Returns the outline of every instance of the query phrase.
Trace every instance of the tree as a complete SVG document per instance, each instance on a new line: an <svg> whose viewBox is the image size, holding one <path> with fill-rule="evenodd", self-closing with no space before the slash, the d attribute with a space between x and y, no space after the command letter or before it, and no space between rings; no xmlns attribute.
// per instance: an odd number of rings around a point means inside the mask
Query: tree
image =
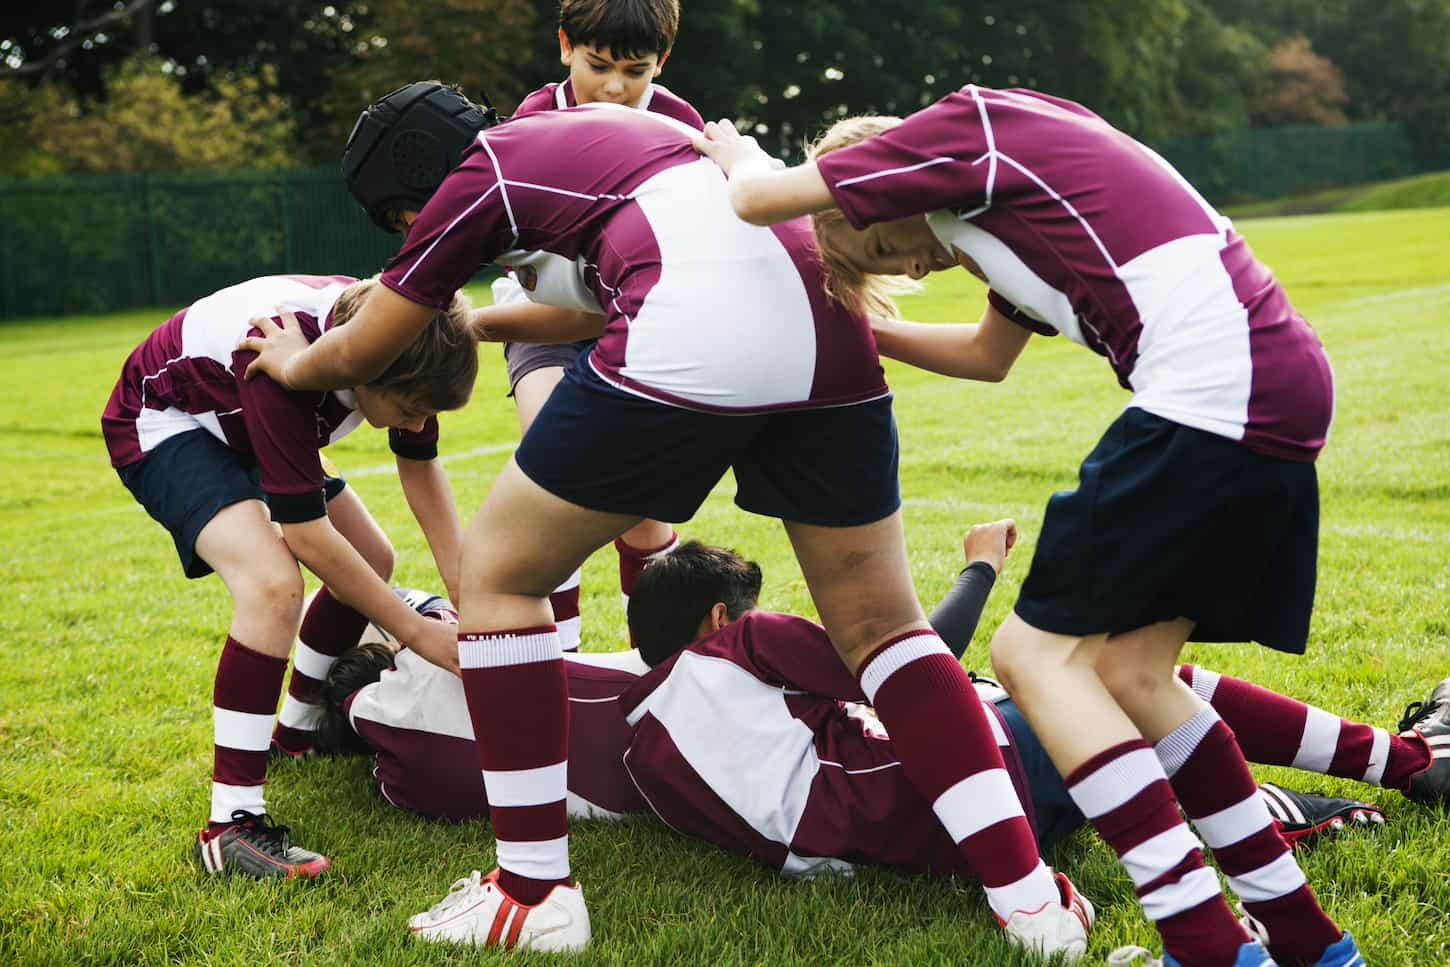
<svg viewBox="0 0 1450 967"><path fill-rule="evenodd" d="M68 173L222 167L232 168L275 167L292 162L293 127L281 98L270 87L275 72L265 68L259 76L219 81L214 98L186 97L169 66L153 58L136 57L107 73L103 80L107 96L89 101L50 81L29 90L20 89L12 78L6 101L22 100L27 114L19 125L23 140L32 148L32 170Z"/></svg>
<svg viewBox="0 0 1450 967"><path fill-rule="evenodd" d="M1313 51L1307 38L1300 34L1281 41L1269 54L1267 82L1263 91L1248 104L1252 120L1259 126L1275 126L1302 123L1324 125L1344 124L1347 119L1342 106L1348 101L1342 73L1332 62Z"/></svg>

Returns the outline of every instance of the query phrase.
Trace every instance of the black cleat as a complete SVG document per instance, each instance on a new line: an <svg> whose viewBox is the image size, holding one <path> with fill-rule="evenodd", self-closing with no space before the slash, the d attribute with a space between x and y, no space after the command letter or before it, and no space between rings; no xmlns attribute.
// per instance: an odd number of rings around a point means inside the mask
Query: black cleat
<svg viewBox="0 0 1450 967"><path fill-rule="evenodd" d="M316 877L331 866L326 857L291 844L288 826L276 824L269 815L237 810L232 813L233 824L214 836L203 830L198 833L193 855L206 872L213 873L237 873L260 879L271 878Z"/></svg>
<svg viewBox="0 0 1450 967"><path fill-rule="evenodd" d="M1412 703L1407 707L1398 727L1402 735L1412 734L1419 737L1427 746L1432 758L1428 767L1411 777L1405 795L1412 800L1424 803L1450 804L1450 678L1445 678L1437 684L1426 701Z"/></svg>
<svg viewBox="0 0 1450 967"><path fill-rule="evenodd" d="M1372 803L1343 798L1331 797L1316 793L1303 793L1271 783L1262 783L1260 789L1275 825L1286 840L1295 847L1306 844L1307 840L1319 834L1339 832L1347 825L1354 824L1369 827L1384 824L1385 817L1381 809Z"/></svg>

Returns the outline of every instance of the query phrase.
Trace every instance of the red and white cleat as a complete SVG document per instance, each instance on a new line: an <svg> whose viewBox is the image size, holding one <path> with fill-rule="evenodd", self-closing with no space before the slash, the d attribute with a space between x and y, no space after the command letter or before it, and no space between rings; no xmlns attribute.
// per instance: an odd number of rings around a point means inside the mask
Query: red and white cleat
<svg viewBox="0 0 1450 967"><path fill-rule="evenodd" d="M1087 938L1095 919L1094 905L1077 891L1067 876L1059 872L1055 874L1062 900L1061 904L1047 904L1035 911L1016 911L1002 923L1004 931L1017 944L1046 956L1061 952L1070 963L1084 956L1087 945Z"/></svg>
<svg viewBox="0 0 1450 967"><path fill-rule="evenodd" d="M508 949L522 948L541 951L580 952L587 946L591 938L590 922L581 887L555 886L539 904L525 906L508 896L497 883L498 869L484 876L477 870L453 884L448 895L426 911L410 918L409 929L413 935L423 940Z"/></svg>

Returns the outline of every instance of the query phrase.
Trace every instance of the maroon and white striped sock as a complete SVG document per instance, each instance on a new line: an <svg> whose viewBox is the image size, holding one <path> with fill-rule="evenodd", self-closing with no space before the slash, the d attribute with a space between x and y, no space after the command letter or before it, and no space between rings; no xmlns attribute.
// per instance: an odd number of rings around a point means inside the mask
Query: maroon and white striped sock
<svg viewBox="0 0 1450 967"><path fill-rule="evenodd" d="M549 600L560 641L561 651L573 653L578 653L581 637L580 588L581 570L577 570L549 596Z"/></svg>
<svg viewBox="0 0 1450 967"><path fill-rule="evenodd" d="M1267 928L1271 955L1280 963L1313 963L1331 945L1339 941L1343 933L1320 908L1287 842L1278 832L1231 731L1213 708L1205 707L1154 747L1179 801L1247 911Z"/></svg>
<svg viewBox="0 0 1450 967"><path fill-rule="evenodd" d="M357 644L367 624L366 617L333 597L325 585L313 595L306 608L292 659L292 673L272 738L282 750L292 755L302 755L311 749L322 713L319 696L327 675L336 657Z"/></svg>
<svg viewBox="0 0 1450 967"><path fill-rule="evenodd" d="M1062 900L1051 871L1041 860L1033 833L1006 768L986 713L964 670L934 632L918 629L880 645L857 670L862 690L887 730L908 778L929 803L986 889L992 912L1004 922L1018 911L1034 912Z"/></svg>
<svg viewBox="0 0 1450 967"><path fill-rule="evenodd" d="M233 810L241 809L258 814L266 812L263 791L273 718L287 665L286 659L272 657L250 649L228 635L220 657L214 685L214 763L209 830L213 834L230 825Z"/></svg>
<svg viewBox="0 0 1450 967"><path fill-rule="evenodd" d="M1407 789L1411 776L1429 766L1430 756L1424 742L1415 737L1389 734L1385 729L1350 721L1252 683L1188 664L1178 667L1178 676L1216 710L1232 731L1245 758L1252 762L1293 767L1401 790Z"/></svg>
<svg viewBox="0 0 1450 967"><path fill-rule="evenodd" d="M619 557L619 569L622 604L627 615L629 600L639 576L648 564L674 551L680 544L678 532L672 531L669 540L663 544L653 548L645 549L636 548L628 544L621 538L617 538L614 543Z"/></svg>
<svg viewBox="0 0 1450 967"><path fill-rule="evenodd" d="M475 735L496 843L500 887L517 902L530 906L543 900L555 885L569 883L567 788L568 688L556 629L552 626L459 634L459 656L463 682Z"/></svg>
<svg viewBox="0 0 1450 967"><path fill-rule="evenodd" d="M1135 885L1144 913L1156 923L1166 951L1186 967L1222 967L1233 964L1242 945L1250 940L1226 902L1214 871L1205 866L1201 844L1183 821L1165 772L1152 748L1140 739L1113 745L1064 777L1072 799L1119 857Z"/></svg>

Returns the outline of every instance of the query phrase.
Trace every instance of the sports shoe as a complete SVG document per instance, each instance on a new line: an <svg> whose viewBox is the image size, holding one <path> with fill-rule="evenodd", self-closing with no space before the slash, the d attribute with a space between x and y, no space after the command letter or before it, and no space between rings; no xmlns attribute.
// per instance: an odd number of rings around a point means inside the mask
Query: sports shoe
<svg viewBox="0 0 1450 967"><path fill-rule="evenodd" d="M1069 962L1079 960L1086 952L1087 938L1095 919L1094 906L1077 891L1069 879L1063 873L1056 873L1055 877L1062 900L1061 905L1046 904L1034 912L1016 911L1002 925L1005 932L1015 943L1045 956L1061 952Z"/></svg>
<svg viewBox="0 0 1450 967"><path fill-rule="evenodd" d="M289 762L316 757L315 748L309 744L300 751L293 751L279 743L275 734L269 744L268 751L268 768L280 762Z"/></svg>
<svg viewBox="0 0 1450 967"><path fill-rule="evenodd" d="M1151 952L1139 946L1125 946L1117 949L1110 953L1107 962L1110 967L1128 967L1142 960L1141 967L1180 967L1179 962L1166 953L1160 958L1154 958ZM1242 945L1232 967L1276 967L1276 963L1262 944L1255 940Z"/></svg>
<svg viewBox="0 0 1450 967"><path fill-rule="evenodd" d="M1450 677L1438 682L1426 702L1413 702L1407 707L1398 727L1399 732L1406 737L1413 735L1425 743L1432 758L1428 767L1411 777L1408 788L1405 792L1406 797L1417 802L1450 804Z"/></svg>
<svg viewBox="0 0 1450 967"><path fill-rule="evenodd" d="M1384 824L1385 817L1381 809L1374 804L1350 799L1326 796L1318 793L1303 793L1271 783L1261 783L1260 791L1276 827L1291 845L1301 846L1317 834L1340 831L1349 823L1368 827Z"/></svg>
<svg viewBox="0 0 1450 967"><path fill-rule="evenodd" d="M544 951L579 952L586 947L591 937L590 921L580 886L555 886L541 902L532 906L518 903L506 894L497 882L498 872L496 868L484 877L476 870L453 884L448 895L426 911L410 918L409 929L414 936L430 941L469 944L482 947L523 948Z"/></svg>
<svg viewBox="0 0 1450 967"><path fill-rule="evenodd" d="M288 826L276 824L269 815L237 810L232 813L232 825L212 836L205 829L199 832L193 851L194 857L208 873L239 873L260 879L276 877L316 877L331 866L327 857L291 844Z"/></svg>
<svg viewBox="0 0 1450 967"><path fill-rule="evenodd" d="M1311 967L1365 967L1365 962L1352 936L1347 930L1339 941L1327 948ZM1267 928L1259 921L1245 912L1243 906L1239 903L1240 923L1249 934L1266 947L1269 943Z"/></svg>

